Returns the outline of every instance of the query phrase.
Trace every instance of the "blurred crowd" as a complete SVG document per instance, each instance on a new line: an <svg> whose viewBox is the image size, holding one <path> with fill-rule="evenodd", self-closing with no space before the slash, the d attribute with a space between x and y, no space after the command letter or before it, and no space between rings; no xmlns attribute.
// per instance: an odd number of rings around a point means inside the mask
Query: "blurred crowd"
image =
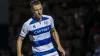
<svg viewBox="0 0 100 56"><path fill-rule="evenodd" d="M99 20L100 16L100 1L98 0L41 0L41 1L43 5L43 14L50 15L54 18L55 28L57 29L60 39L61 43L64 48L66 52L66 56L100 56L100 18ZM16 41L20 32L22 25L25 21L29 19L32 15L30 10L30 6L29 5L31 0L10 0L10 5L9 10L10 14L9 21L10 22L9 25L8 29L9 31L8 30L9 35L8 40L8 45L4 48L2 49L1 47L0 52L0 56L16 56ZM26 56L30 56L32 55L31 48L31 42L29 40L28 36L27 36L23 43L24 43L23 46L23 51L22 51ZM7 47L9 48L6 48Z"/></svg>

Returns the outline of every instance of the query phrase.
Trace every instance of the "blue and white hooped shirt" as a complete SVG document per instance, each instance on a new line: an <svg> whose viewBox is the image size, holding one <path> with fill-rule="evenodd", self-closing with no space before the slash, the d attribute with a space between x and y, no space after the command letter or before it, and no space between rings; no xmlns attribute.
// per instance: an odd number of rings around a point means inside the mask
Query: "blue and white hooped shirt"
<svg viewBox="0 0 100 56"><path fill-rule="evenodd" d="M34 42L33 47L32 45L33 54L36 54L38 56L59 56L58 53L54 47L52 43L52 41L50 31L53 27L54 29L54 21L52 17L47 15L42 15L42 20L39 22L38 23L35 19L34 21L34 18L31 18L23 24L20 35L23 39L27 34L28 34L30 38L30 40Z"/></svg>

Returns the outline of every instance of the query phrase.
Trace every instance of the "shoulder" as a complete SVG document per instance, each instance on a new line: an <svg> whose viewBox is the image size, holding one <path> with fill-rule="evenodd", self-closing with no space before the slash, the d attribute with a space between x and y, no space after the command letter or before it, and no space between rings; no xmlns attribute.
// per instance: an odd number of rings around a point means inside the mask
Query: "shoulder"
<svg viewBox="0 0 100 56"><path fill-rule="evenodd" d="M26 22L25 21L23 25L27 26L31 24L30 23L32 20L32 18L29 18Z"/></svg>
<svg viewBox="0 0 100 56"><path fill-rule="evenodd" d="M52 19L52 16L48 15L42 15L42 16L47 18Z"/></svg>

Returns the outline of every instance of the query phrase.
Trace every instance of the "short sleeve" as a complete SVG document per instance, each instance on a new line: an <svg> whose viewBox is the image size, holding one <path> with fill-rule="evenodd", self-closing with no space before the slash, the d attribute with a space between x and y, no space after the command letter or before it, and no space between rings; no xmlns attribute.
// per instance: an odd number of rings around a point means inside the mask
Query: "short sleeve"
<svg viewBox="0 0 100 56"><path fill-rule="evenodd" d="M51 24L51 28L54 28L54 21L52 17L50 15Z"/></svg>
<svg viewBox="0 0 100 56"><path fill-rule="evenodd" d="M24 36L25 38L28 33L28 25L25 23L24 23L21 30L20 35L20 36L24 38Z"/></svg>

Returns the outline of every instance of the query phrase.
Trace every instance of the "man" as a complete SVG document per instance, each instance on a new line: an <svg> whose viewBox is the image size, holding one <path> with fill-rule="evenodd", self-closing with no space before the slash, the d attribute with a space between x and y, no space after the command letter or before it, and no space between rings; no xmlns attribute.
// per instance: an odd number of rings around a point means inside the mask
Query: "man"
<svg viewBox="0 0 100 56"><path fill-rule="evenodd" d="M31 0L30 7L31 5L31 10L33 14L33 17L31 18L23 24L21 32L19 38L18 36L17 45L17 54L18 56L22 56L21 52L22 42L24 38L27 34L29 35L31 42L32 40L34 44L32 46L33 55L40 56L59 56L58 52L57 51L54 47L52 43L52 41L51 37L52 35L54 39L57 44L58 49L61 53L62 56L65 56L65 52L60 43L58 34L54 26L53 18L50 16L46 15L42 15L42 10L43 8L40 1L36 0L32 1Z"/></svg>

